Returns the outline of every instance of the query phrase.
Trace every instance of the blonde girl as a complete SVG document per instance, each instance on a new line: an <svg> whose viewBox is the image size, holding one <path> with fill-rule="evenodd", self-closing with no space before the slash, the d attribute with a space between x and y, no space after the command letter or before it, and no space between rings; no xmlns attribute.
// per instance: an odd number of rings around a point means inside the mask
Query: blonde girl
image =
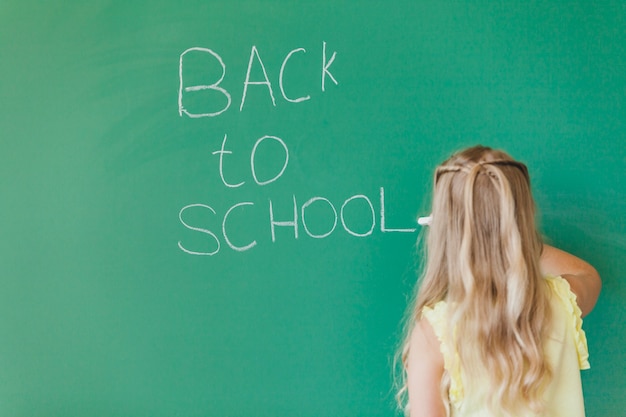
<svg viewBox="0 0 626 417"><path fill-rule="evenodd" d="M595 269L577 257L542 243L535 226L535 211L527 168L503 152L477 145L455 154L436 169L431 221L426 240L426 265L409 315L406 334L400 353L403 373L398 396L407 415L414 417L516 416L583 417L584 408L579 370L588 368L586 339L582 327L582 317L592 310L600 293L601 281Z"/></svg>

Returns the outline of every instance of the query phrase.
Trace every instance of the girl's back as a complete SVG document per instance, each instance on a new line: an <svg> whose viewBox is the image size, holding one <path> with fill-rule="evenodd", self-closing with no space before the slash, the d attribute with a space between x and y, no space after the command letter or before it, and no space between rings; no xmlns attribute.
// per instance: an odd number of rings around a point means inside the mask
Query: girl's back
<svg viewBox="0 0 626 417"><path fill-rule="evenodd" d="M540 415L555 417L584 417L584 405L582 399L582 389L579 369L588 369L589 365L585 334L581 327L582 323L580 310L566 280L560 277L546 277L545 281L551 295L550 299L552 323L543 347L552 375L543 395L544 408ZM490 369L482 367L483 376L475 382L465 381L460 368L451 368L454 361L454 346L447 338L447 305L445 301L441 301L432 308L426 307L422 310L422 315L431 327L437 340L430 341L437 345L444 360L444 367L450 378L449 396L451 417L485 416L485 406L494 394L486 383L491 373ZM536 416L531 410L517 409L513 415L517 417ZM421 415L417 409L414 415ZM416 333L413 337L422 337ZM419 401L414 405L419 408ZM417 360L424 360L418 356ZM468 389L470 384L472 389Z"/></svg>

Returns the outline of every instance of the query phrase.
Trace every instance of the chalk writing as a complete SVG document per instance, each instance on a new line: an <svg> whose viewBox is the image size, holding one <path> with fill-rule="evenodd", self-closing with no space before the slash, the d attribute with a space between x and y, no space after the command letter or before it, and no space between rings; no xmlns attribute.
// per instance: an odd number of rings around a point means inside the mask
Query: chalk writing
<svg viewBox="0 0 626 417"><path fill-rule="evenodd" d="M252 174L255 181L258 185L264 185L269 184L275 181L281 177L287 167L289 158L289 154L287 146L283 140L275 136L266 135L257 140L252 150L250 159L251 169ZM259 145L266 139L273 139L281 144L285 152L285 157L283 165L280 171L277 175L270 179L265 181L259 181L259 180L256 174L255 161L255 157L256 151Z"/></svg>
<svg viewBox="0 0 626 417"><path fill-rule="evenodd" d="M189 225L183 218L183 213L187 210L194 208L201 208L206 209L210 211L214 214L216 214L215 210L211 207L207 205L197 203L199 204L191 204L184 207L180 210L179 215L179 219L182 224L187 228L191 230L206 234L206 235L211 236L216 246L215 250L211 252L201 252L190 250L183 246L179 240L178 244L179 248L185 252L192 255L214 255L219 252L220 248L220 242L218 238L212 231L202 228Z"/></svg>
<svg viewBox="0 0 626 417"><path fill-rule="evenodd" d="M257 222L266 221L269 225L272 243L277 241L276 232L277 228L288 228L293 230L293 236L296 240L301 237L300 225L308 236L315 239L322 239L331 235L336 229L339 222L345 232L353 236L363 238L373 234L379 218L379 230L383 233L397 232L404 233L412 233L417 230L413 228L390 229L386 227L385 193L384 188L380 187L380 202L378 214L372 201L367 195L361 194L354 195L343 201L338 212L335 205L327 198L320 196L312 197L299 207L296 195L292 195L292 214L284 218L278 219L275 214L275 204L270 198L266 214L256 209L254 213ZM178 245L180 249L189 254L196 255L215 255L221 250L220 239L213 231L205 227L195 226L185 221L185 213L197 210L207 210L215 216L220 216L212 207L205 204L191 204L182 208L179 213L179 219L183 226L192 231L205 234L210 242L207 246L216 246L211 251L203 251L191 248L179 241ZM322 202L330 207L330 223L332 227L327 232L319 234L312 232L306 221L306 213L310 206L317 202ZM221 226L221 239L233 250L241 252L249 250L256 246L258 242L254 239L244 245L236 245L232 241L226 226L236 228L236 223L231 225L237 219L231 219L231 214L235 209L245 206L256 206L255 202L239 202L227 209L222 217ZM371 218L366 224L357 225L364 230L356 230L356 225L352 224L346 212L346 207L350 204L364 204L371 213Z"/></svg>
<svg viewBox="0 0 626 417"><path fill-rule="evenodd" d="M391 228L387 226L385 188L380 186L377 206L366 194L355 194L338 203L322 196L311 196L301 205L295 193L291 195L291 201L287 206L279 205L271 199L266 203L261 204L250 201L237 202L222 210L217 210L208 204L200 203L189 204L181 208L178 214L179 221L184 228L196 234L196 238L178 242L179 250L191 255L212 256L218 254L224 245L234 251L243 252L253 249L259 244L261 236L246 236L241 239L241 232L247 232L246 221L252 218L255 224L267 223L272 243L277 241L277 229L286 230L288 235L293 231L293 239L297 240L304 236L316 239L326 239L339 229L351 236L362 238L372 235L378 226L381 233L414 233L416 228ZM221 86L227 72L226 65L219 54L208 48L194 47L186 50L179 56L179 82L178 109L179 115L193 118L216 117L228 110L233 102L230 93ZM249 154L249 164L253 187L262 187L275 182L282 178L288 168L290 155L286 140L274 135L263 135L256 140ZM248 91L250 87L262 87L267 90L272 107L276 106L274 90L257 46L252 46L244 79L239 111L243 111ZM217 171L222 184L228 189L240 188L246 184L229 160L235 153L227 147L228 135L224 133L220 148L211 153L217 157ZM278 78L279 89L282 97L287 103L300 103L311 99L310 95L292 97L287 94L284 81L284 75L289 63L297 55L305 58L307 51L303 48L297 48L288 52L282 62ZM273 162L279 161L270 175L260 178L258 171L259 158L258 150L270 141L279 144L279 155L274 148ZM203 74L197 63L206 61L190 59L195 55L210 59L218 70L217 76L211 76L210 71L205 72L209 82L185 85L185 74L192 69ZM340 85L330 70L338 53L327 54L327 43L322 42L321 89L325 93L328 79L335 85ZM321 218L320 211L326 214L321 229L315 230L307 219L314 207L318 207L316 219ZM201 101L193 100L195 110L186 109L185 101L189 94L206 94ZM364 221L362 216L354 216L354 211L363 210L368 213ZM263 75L258 79L251 79L253 73ZM280 217L277 213L277 208L282 208ZM285 239L283 232L281 239Z"/></svg>
<svg viewBox="0 0 626 417"><path fill-rule="evenodd" d="M288 98L285 92L283 80L284 72L287 62L295 52L306 52L305 48L298 48L289 52L283 61L280 69L279 78L279 85L281 93L284 99L290 102L297 103L311 99L310 95L305 96L294 99Z"/></svg>
<svg viewBox="0 0 626 417"><path fill-rule="evenodd" d="M224 112L229 108L232 101L230 94L223 88L219 86L225 77L226 71L226 67L221 57L210 49L206 48L194 47L186 50L180 55L179 64L179 86L178 103L179 113L182 117L183 113L192 118L207 117L217 116ZM207 53L216 58L222 68L222 72L218 80L212 84L188 86L183 88L183 62L185 55L193 52L202 53ZM186 110L183 105L183 92L198 92L204 90L210 90L217 91L224 95L227 99L227 102L225 106L213 112L201 113L191 113Z"/></svg>
<svg viewBox="0 0 626 417"><path fill-rule="evenodd" d="M240 106L240 111L243 110L244 105L247 91L249 85L266 85L268 89L272 103L275 107L276 104L271 85L271 82L269 81L265 67L261 59L255 46L252 46L250 57L247 69L246 77L244 82L243 93ZM264 76L264 81L250 81L250 74L253 63L253 59L255 55L260 65Z"/></svg>
<svg viewBox="0 0 626 417"><path fill-rule="evenodd" d="M336 52L333 53L328 61L326 59L326 42L323 42L323 46L322 73L321 87L322 91L325 91L325 80L327 75L336 85L338 85L337 81L328 70L330 66L333 62L336 56Z"/></svg>
<svg viewBox="0 0 626 417"><path fill-rule="evenodd" d="M334 206L327 198L321 197L313 197L303 204L301 210L301 217L303 226L308 235L314 238L321 239L326 237L330 235L335 229L337 225L337 212ZM327 203L332 210L333 214L333 225L328 232L318 235L311 232L308 227L306 223L305 214L307 208L317 201L323 201Z"/></svg>
<svg viewBox="0 0 626 417"><path fill-rule="evenodd" d="M228 110L231 106L232 100L230 93L224 88L220 86L226 77L227 67L220 55L211 49L200 47L192 47L184 51L179 58L179 72L178 111L180 116L186 115L191 118L216 117ZM274 96L274 91L265 66L257 48L254 44L251 48L243 86L243 91L238 111L243 111L249 86L266 86L272 106L276 106L276 100ZM196 61L188 62L193 55L207 55L218 63L221 71L216 81L206 84L185 85L185 76L186 72L204 70L204 66L198 69L200 64ZM284 100L290 103L300 103L311 99L310 95L294 98L288 97L285 91L284 74L288 63L295 53L306 53L305 48L297 48L288 52L282 62L278 78L280 91ZM326 92L326 78L330 79L337 86L338 82L329 69L336 58L336 52L332 53L329 59L327 59L327 43L322 42L321 91ZM185 105L185 97L191 93L196 94L205 93L206 95L202 101L205 106L204 110L188 110ZM253 66L258 66L263 75L262 80L250 80ZM227 100L224 104L223 96Z"/></svg>
<svg viewBox="0 0 626 417"><path fill-rule="evenodd" d="M269 135L265 135L257 140L252 149L250 159L251 172L254 180L258 185L267 185L279 179L283 174L288 165L289 153L287 146L281 138ZM256 170L256 153L259 146L262 142L269 139L271 139L279 143L285 151L285 155L283 165L279 172L272 178L263 181L259 180ZM224 155L231 155L233 151L226 150L227 134L225 134L222 142L221 149L220 149L211 153L214 155L219 155L219 174L223 184L227 187L232 188L237 188L245 184L245 180L236 184L232 184L226 181L224 173Z"/></svg>

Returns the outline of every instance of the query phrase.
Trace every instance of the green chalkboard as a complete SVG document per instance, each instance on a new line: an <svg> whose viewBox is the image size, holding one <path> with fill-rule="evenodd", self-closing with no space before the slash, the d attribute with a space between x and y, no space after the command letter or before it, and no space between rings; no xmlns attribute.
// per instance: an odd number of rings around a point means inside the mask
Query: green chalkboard
<svg viewBox="0 0 626 417"><path fill-rule="evenodd" d="M540 211L542 231L552 243L593 263L603 276L604 289L596 310L585 321L593 369L583 372L588 416L622 416L626 406L625 335L626 205L626 10L622 1L392 1L134 1L42 2L4 0L0 5L0 415L5 416L274 416L395 416L390 362L399 336L399 324L415 279L419 215L427 214L432 168L455 150L478 143L504 149L529 165Z"/></svg>

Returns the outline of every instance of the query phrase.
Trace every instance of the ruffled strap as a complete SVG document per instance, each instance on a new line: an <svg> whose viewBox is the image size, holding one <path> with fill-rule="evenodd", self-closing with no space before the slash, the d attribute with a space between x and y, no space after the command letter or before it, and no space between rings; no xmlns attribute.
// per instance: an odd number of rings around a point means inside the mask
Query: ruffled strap
<svg viewBox="0 0 626 417"><path fill-rule="evenodd" d="M568 281L559 276L547 276L546 280L552 290L558 297L571 319L571 324L574 330L574 335L578 356L579 366L581 370L589 369L590 365L588 359L589 356L586 335L582 327L582 312L576 301L576 295L572 292Z"/></svg>
<svg viewBox="0 0 626 417"><path fill-rule="evenodd" d="M451 404L458 408L464 397L464 393L461 376L460 360L458 353L452 351L452 346L447 341L448 336L447 323L447 305L445 301L439 301L432 307L423 307L422 312L422 317L427 319L440 343L440 348L444 361L444 367L450 378L449 396Z"/></svg>

